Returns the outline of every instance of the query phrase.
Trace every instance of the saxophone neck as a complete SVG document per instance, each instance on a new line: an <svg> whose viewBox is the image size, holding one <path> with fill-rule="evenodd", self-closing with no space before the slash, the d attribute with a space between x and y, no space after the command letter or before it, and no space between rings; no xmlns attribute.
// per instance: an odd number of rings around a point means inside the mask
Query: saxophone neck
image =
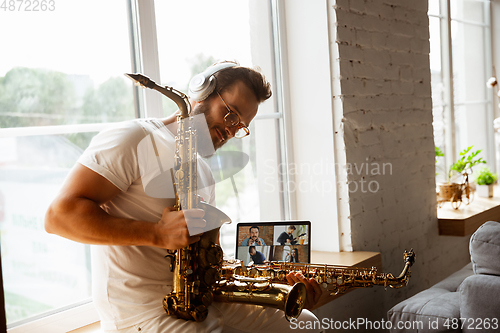
<svg viewBox="0 0 500 333"><path fill-rule="evenodd" d="M405 266L402 271L399 277L397 278L402 278L402 277L410 274L410 268L413 264L415 260L415 255L413 251L413 249L411 249L410 252L405 251L404 256L405 262Z"/></svg>
<svg viewBox="0 0 500 333"><path fill-rule="evenodd" d="M408 284L411 273L410 268L415 261L415 254L412 248L410 251L405 251L404 254L405 265L399 276L395 277L391 274L383 274L379 280L381 282L378 284L383 284L385 288L388 286L392 288L397 289L405 286Z"/></svg>
<svg viewBox="0 0 500 333"><path fill-rule="evenodd" d="M188 118L191 111L191 105L188 96L181 92L171 87L167 86L162 86L156 85L153 89L158 91L169 98L175 102L180 111L180 118Z"/></svg>
<svg viewBox="0 0 500 333"><path fill-rule="evenodd" d="M174 101L177 105L180 111L181 118L187 118L191 111L191 107L188 96L181 92L171 87L167 86L161 86L157 84L150 78L141 74L126 74L124 75L133 80L137 85L155 90L159 92Z"/></svg>

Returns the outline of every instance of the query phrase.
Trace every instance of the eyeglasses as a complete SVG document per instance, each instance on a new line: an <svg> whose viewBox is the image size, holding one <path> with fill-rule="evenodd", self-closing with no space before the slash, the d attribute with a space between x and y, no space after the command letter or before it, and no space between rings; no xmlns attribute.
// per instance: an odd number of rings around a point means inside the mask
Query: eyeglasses
<svg viewBox="0 0 500 333"><path fill-rule="evenodd" d="M242 124L240 118L237 113L231 110L227 104L218 92L217 93L218 95L226 107L228 111L224 118L225 125L229 127L237 127L237 129L234 137L240 139L249 135L250 133L248 127Z"/></svg>

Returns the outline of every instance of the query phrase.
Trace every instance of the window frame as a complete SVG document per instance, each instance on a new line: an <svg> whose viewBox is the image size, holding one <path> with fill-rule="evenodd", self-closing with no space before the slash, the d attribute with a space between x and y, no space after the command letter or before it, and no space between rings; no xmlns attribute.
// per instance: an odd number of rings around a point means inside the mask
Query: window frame
<svg viewBox="0 0 500 333"><path fill-rule="evenodd" d="M289 104L287 84L286 56L284 30L284 15L283 2L279 0L269 0L264 3L269 8L269 26L271 45L272 60L263 66L273 66L272 70L276 96L275 103L276 112L260 114L256 116L255 121L274 119L276 123L280 154L276 157L280 166L285 167L292 154L291 136L284 134L292 128L290 122L286 115ZM155 19L155 11L154 0L127 0L129 23L130 47L132 62L132 71L141 73L160 83L160 68ZM92 300L88 299L7 325L8 333L69 331L77 329L99 321L99 317ZM12 137L42 135L52 135L74 133L97 132L114 123L102 123L49 126L9 128L0 129L0 137ZM136 118L156 117L162 118L162 96L155 91L135 87L133 92L136 112ZM295 194L288 191L288 186L290 179L286 170L281 170L278 181L280 185L280 214L282 219L292 219L297 215L293 209L295 201ZM264 194L260 191L259 195Z"/></svg>
<svg viewBox="0 0 500 333"><path fill-rule="evenodd" d="M484 50L485 59L485 65L483 69L485 78L491 77L492 60L491 19L491 1L487 0L478 0L484 4L484 23L476 22L462 19L452 18L451 11L451 0L439 0L439 14L429 13L428 16L438 18L440 23L441 69L444 89L443 104L435 105L433 100L433 107L444 107L444 170L448 170L449 166L453 164L458 158L459 151L462 147L458 147L458 134L456 128L456 117L455 108L458 106L484 104L487 109L487 122L492 126L486 126L487 131L486 138L489 147L483 148L488 163L494 171L498 168L495 156L495 150L493 124L493 95L490 89L486 89L486 99L461 102L455 102L454 90L453 67L452 23L455 22L467 25L479 26L483 28L485 46L487 50Z"/></svg>
<svg viewBox="0 0 500 333"><path fill-rule="evenodd" d="M300 0L276 0L277 12L281 19L279 35L281 42L280 54L283 58L280 70L284 73L283 79L284 83L283 94L287 100L284 104L287 162L293 166L287 166L288 184L293 183L288 190L290 194L290 203L294 205L292 219L312 221L312 250L329 252L352 251L352 245L348 237L339 237L343 232L346 236L350 234L347 176L338 166L345 161L344 140L338 133L338 128L342 126L342 111L334 112L335 106L339 106L338 110L342 109L332 97L339 93L338 89L340 81L338 75L339 63L333 59L338 59L338 48L331 31L331 27L335 26L335 10L327 0L320 0L310 4ZM328 184L329 189L315 188L314 184ZM304 17L315 18L308 24L304 24ZM312 170L311 175L304 170ZM302 189L300 185L310 185ZM314 172L319 169L324 172Z"/></svg>
<svg viewBox="0 0 500 333"><path fill-rule="evenodd" d="M154 79L159 80L159 61L157 49L154 15L154 0L128 0L127 5L129 20L129 35L131 48L132 66L132 72L142 72ZM99 316L91 298L86 300L79 302L38 315L7 325L8 333L34 332L49 333L56 331L68 331L80 328L99 321ZM0 138L39 135L53 135L74 133L97 132L109 126L112 122L101 123L30 127L0 128ZM136 112L136 118L161 116L156 114L151 110L161 110L161 97L157 92L144 90L136 86L133 93ZM5 314L5 302L3 308ZM2 269L0 265L0 275Z"/></svg>

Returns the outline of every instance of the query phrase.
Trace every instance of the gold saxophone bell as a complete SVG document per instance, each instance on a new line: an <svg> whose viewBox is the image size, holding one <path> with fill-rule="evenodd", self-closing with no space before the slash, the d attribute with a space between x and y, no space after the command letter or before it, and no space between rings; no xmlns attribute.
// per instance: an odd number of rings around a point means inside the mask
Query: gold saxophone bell
<svg viewBox="0 0 500 333"><path fill-rule="evenodd" d="M242 276L235 276L233 281L221 281L215 289L214 301L221 302L232 302L257 305L276 308L284 311L286 319L289 321L293 318L297 318L301 313L306 301L306 286L301 282L297 283L292 286L281 283L273 283L270 279L264 278L246 278Z"/></svg>

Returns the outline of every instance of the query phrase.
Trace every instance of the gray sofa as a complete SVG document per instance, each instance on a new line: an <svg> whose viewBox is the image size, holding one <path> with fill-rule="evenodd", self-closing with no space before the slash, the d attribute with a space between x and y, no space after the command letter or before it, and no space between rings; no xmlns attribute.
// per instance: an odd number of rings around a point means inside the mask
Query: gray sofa
<svg viewBox="0 0 500 333"><path fill-rule="evenodd" d="M388 319L392 324L391 332L500 332L500 222L486 222L471 236L469 248L472 262L442 281L431 287L396 305L388 311Z"/></svg>

